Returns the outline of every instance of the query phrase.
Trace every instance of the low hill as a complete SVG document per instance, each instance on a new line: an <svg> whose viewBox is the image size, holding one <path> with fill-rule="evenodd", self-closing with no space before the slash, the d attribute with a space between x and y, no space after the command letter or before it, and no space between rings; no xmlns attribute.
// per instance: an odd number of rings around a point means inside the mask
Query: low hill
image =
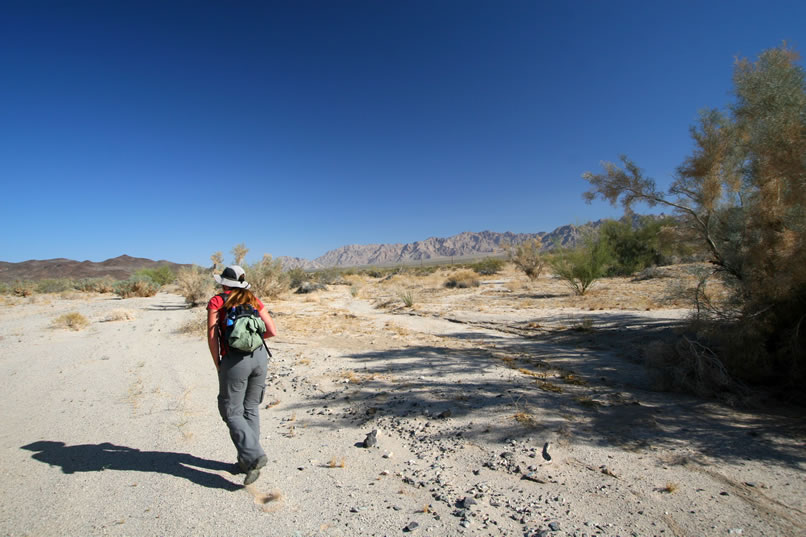
<svg viewBox="0 0 806 537"><path fill-rule="evenodd" d="M168 266L175 270L186 265L179 264L163 260L155 261L149 259L132 257L126 254L100 262L84 261L78 261L62 258L43 260L30 260L16 263L0 262L0 282L10 283L19 280L37 280L53 278L61 278L76 279L109 276L116 279L126 279L138 270L158 268Z"/></svg>

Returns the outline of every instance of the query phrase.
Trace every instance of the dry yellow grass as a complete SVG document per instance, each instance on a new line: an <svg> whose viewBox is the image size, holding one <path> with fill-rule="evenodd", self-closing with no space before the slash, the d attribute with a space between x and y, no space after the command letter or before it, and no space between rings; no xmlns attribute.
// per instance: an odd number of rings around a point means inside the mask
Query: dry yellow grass
<svg viewBox="0 0 806 537"><path fill-rule="evenodd" d="M512 416L514 420L524 426L529 427L536 427L537 423L533 416L526 412L520 411Z"/></svg>
<svg viewBox="0 0 806 537"><path fill-rule="evenodd" d="M536 380L536 384L540 390L557 393L562 393L564 389L560 386L546 381L540 380Z"/></svg>
<svg viewBox="0 0 806 537"><path fill-rule="evenodd" d="M134 311L125 309L117 309L108 313L104 318L104 322L123 321L128 321L136 319L136 315Z"/></svg>
<svg viewBox="0 0 806 537"><path fill-rule="evenodd" d="M81 314L77 312L71 312L57 317L52 323L53 328L64 328L77 331L87 327L89 324L89 320Z"/></svg>
<svg viewBox="0 0 806 537"><path fill-rule="evenodd" d="M206 313L203 315L197 315L187 321L179 327L178 332L184 334L207 338L207 320Z"/></svg>
<svg viewBox="0 0 806 537"><path fill-rule="evenodd" d="M330 468L345 468L346 466L345 458L334 457L330 459L330 461L326 464Z"/></svg>

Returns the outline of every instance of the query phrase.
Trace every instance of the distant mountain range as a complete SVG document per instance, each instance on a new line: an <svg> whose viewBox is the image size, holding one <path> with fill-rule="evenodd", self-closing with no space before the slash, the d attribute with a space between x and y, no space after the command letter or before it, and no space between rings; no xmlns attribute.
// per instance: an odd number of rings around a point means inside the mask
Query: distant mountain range
<svg viewBox="0 0 806 537"><path fill-rule="evenodd" d="M332 250L313 260L283 256L278 258L286 268L301 268L311 270L326 268L377 265L417 264L425 262L454 261L466 261L491 256L504 256L504 244L517 244L535 238L541 238L544 251L559 247L573 247L585 229L597 229L604 220L600 220L580 226L566 225L549 232L521 233L484 231L480 232L465 232L446 238L433 237L407 244L388 244L348 245ZM156 261L123 255L102 262L76 261L62 258L45 260L31 260L18 263L0 262L0 282L8 283L18 280L38 280L48 278L65 278L76 279L92 277L110 276L116 279L126 279L139 269L167 266L177 269L185 265L162 260Z"/></svg>
<svg viewBox="0 0 806 537"><path fill-rule="evenodd" d="M278 257L286 268L301 268L311 270L333 267L348 267L352 266L412 264L428 261L433 262L452 260L460 261L491 256L501 256L505 254L504 244L518 244L531 239L541 238L544 251L559 247L573 247L585 229L594 229L600 227L602 220L580 226L566 225L549 232L528 233L496 232L489 231L475 232L465 232L446 238L433 237L420 241L404 244L386 244L348 245L332 250L313 260L288 257Z"/></svg>

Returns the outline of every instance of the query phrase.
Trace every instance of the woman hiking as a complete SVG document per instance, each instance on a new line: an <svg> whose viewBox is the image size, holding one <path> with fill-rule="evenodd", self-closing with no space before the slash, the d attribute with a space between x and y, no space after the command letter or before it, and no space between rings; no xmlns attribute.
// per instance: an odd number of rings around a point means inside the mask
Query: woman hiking
<svg viewBox="0 0 806 537"><path fill-rule="evenodd" d="M277 335L276 327L265 305L249 290L250 285L245 279L245 272L239 265L225 267L221 275L214 275L215 282L223 286L223 292L211 298L207 305L208 315L207 330L208 346L218 373L219 383L218 405L220 414L228 427L232 441L237 451L237 460L241 470L246 473L244 485L251 484L259 478L261 468L265 466L268 460L260 444L259 406L264 395L268 361L268 351L264 343L250 353L229 348L224 336L227 326L227 313L232 308L240 306L250 306L257 311L266 328L263 339Z"/></svg>

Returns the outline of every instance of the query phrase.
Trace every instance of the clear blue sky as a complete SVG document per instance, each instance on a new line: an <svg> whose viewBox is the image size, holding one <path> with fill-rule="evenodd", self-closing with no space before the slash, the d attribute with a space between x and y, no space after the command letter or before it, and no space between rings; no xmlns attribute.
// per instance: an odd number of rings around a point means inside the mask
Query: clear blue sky
<svg viewBox="0 0 806 537"><path fill-rule="evenodd" d="M98 261L121 254L208 265L210 253L246 242L251 262L265 253L313 258L344 244L405 242L478 230L534 232L620 214L606 204L585 205L582 173L625 152L664 186L691 148L688 131L700 108L725 106L729 102L734 56L751 57L786 40L806 54L806 1L675 1L421 0L242 2L19 1L0 2L0 179L3 191L0 261L63 257Z"/></svg>

